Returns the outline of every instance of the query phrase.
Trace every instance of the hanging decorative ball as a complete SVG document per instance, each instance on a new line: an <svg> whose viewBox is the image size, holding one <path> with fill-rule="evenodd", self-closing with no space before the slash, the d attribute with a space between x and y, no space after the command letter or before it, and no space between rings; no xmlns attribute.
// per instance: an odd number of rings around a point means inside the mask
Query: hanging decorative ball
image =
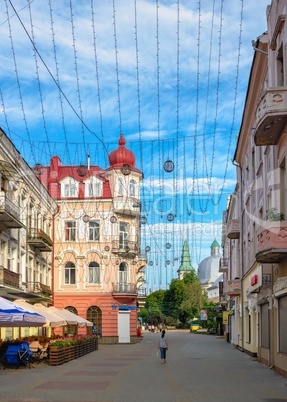
<svg viewBox="0 0 287 402"><path fill-rule="evenodd" d="M110 222L112 223L116 223L117 222L117 218L115 216L111 216L110 218Z"/></svg>
<svg viewBox="0 0 287 402"><path fill-rule="evenodd" d="M121 261L117 260L115 261L116 265L119 265L121 263L119 262Z"/></svg>
<svg viewBox="0 0 287 402"><path fill-rule="evenodd" d="M90 218L89 215L85 214L82 219L85 223L89 222Z"/></svg>
<svg viewBox="0 0 287 402"><path fill-rule="evenodd" d="M128 252L130 251L130 247L129 246L125 246L125 251Z"/></svg>
<svg viewBox="0 0 287 402"><path fill-rule="evenodd" d="M137 263L136 259L135 261L134 259L132 262L132 265L136 265Z"/></svg>
<svg viewBox="0 0 287 402"><path fill-rule="evenodd" d="M150 250L150 246L146 246L145 249L146 252L149 252Z"/></svg>
<svg viewBox="0 0 287 402"><path fill-rule="evenodd" d="M170 260L167 260L166 263L166 265L170 265Z"/></svg>
<svg viewBox="0 0 287 402"><path fill-rule="evenodd" d="M150 261L149 264L151 266L155 265L154 264L153 261Z"/></svg>
<svg viewBox="0 0 287 402"><path fill-rule="evenodd" d="M166 248L169 249L171 248L171 244L170 243L166 243Z"/></svg>
<svg viewBox="0 0 287 402"><path fill-rule="evenodd" d="M147 222L147 218L143 216L143 217L140 218L140 220L141 224L145 224Z"/></svg>
<svg viewBox="0 0 287 402"><path fill-rule="evenodd" d="M122 174L125 175L129 175L131 172L131 168L129 164L123 164L121 170Z"/></svg>
<svg viewBox="0 0 287 402"><path fill-rule="evenodd" d="M168 222L169 221L173 221L174 219L174 215L172 214L168 214L167 217Z"/></svg>
<svg viewBox="0 0 287 402"><path fill-rule="evenodd" d="M38 163L32 168L32 169L35 175L38 176L42 175L42 174L44 170L44 169L43 165L42 165Z"/></svg>
<svg viewBox="0 0 287 402"><path fill-rule="evenodd" d="M110 247L108 246L109 245L105 246L104 250L107 252L110 251Z"/></svg>
<svg viewBox="0 0 287 402"><path fill-rule="evenodd" d="M166 172L172 172L174 169L174 163L170 160L169 159L165 161L163 167Z"/></svg>
<svg viewBox="0 0 287 402"><path fill-rule="evenodd" d="M88 167L84 165L80 165L77 169L77 172L80 177L83 177L87 175L88 171Z"/></svg>

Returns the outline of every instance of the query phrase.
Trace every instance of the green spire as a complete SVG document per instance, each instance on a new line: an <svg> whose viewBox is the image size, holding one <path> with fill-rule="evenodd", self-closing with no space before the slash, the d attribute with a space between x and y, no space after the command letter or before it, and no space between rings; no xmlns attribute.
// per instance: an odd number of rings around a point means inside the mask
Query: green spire
<svg viewBox="0 0 287 402"><path fill-rule="evenodd" d="M182 251L181 262L181 264L178 270L178 272L183 271L192 271L193 269L193 267L191 263L189 248L188 243L185 239Z"/></svg>
<svg viewBox="0 0 287 402"><path fill-rule="evenodd" d="M215 238L211 245L211 248L220 247L220 245Z"/></svg>

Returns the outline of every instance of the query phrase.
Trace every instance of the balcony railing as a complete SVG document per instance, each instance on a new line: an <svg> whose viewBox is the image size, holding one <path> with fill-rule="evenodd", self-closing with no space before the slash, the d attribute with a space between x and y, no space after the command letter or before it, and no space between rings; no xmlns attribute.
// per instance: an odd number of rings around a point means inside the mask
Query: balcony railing
<svg viewBox="0 0 287 402"><path fill-rule="evenodd" d="M0 266L0 286L5 286L10 287L10 286L14 288L20 289L20 274L14 272L7 269L2 266Z"/></svg>
<svg viewBox="0 0 287 402"><path fill-rule="evenodd" d="M20 208L4 195L0 195L0 222L2 222L9 228L20 228L24 227L24 225L20 220Z"/></svg>
<svg viewBox="0 0 287 402"><path fill-rule="evenodd" d="M116 254L123 255L125 255L131 258L134 258L137 254L138 256L139 250L138 243L134 241L127 241L120 242L117 238L116 240L112 240L112 252Z"/></svg>
<svg viewBox="0 0 287 402"><path fill-rule="evenodd" d="M113 205L114 211L115 213L123 215L138 216L140 215L140 203L131 199L121 197L117 199L114 199Z"/></svg>
<svg viewBox="0 0 287 402"><path fill-rule="evenodd" d="M115 293L120 294L133 294L133 295L137 294L137 292L136 285L131 283L113 283L112 286L112 293L115 294Z"/></svg>
<svg viewBox="0 0 287 402"><path fill-rule="evenodd" d="M46 233L41 229L32 228L29 232L27 242L28 240L28 243L41 251L43 251L47 252L52 251L52 246L53 244L51 239L47 233Z"/></svg>
<svg viewBox="0 0 287 402"><path fill-rule="evenodd" d="M235 279L227 281L226 286L226 293L230 296L237 296L241 294L241 280L239 279Z"/></svg>
<svg viewBox="0 0 287 402"><path fill-rule="evenodd" d="M219 272L223 273L228 271L229 259L227 258L220 258L219 265Z"/></svg>
<svg viewBox="0 0 287 402"><path fill-rule="evenodd" d="M267 227L260 232L258 236L258 250L256 254L256 261L260 263L278 263L282 259L287 257L287 221L279 221L277 222L269 222Z"/></svg>
<svg viewBox="0 0 287 402"><path fill-rule="evenodd" d="M226 231L227 229L227 237L230 239L239 239L240 235L239 219L232 219L228 221L227 224Z"/></svg>
<svg viewBox="0 0 287 402"><path fill-rule="evenodd" d="M263 145L275 145L278 141L281 135L287 120L287 87L280 87L276 88L267 88L258 105L256 113L255 132L255 144L260 146Z"/></svg>
<svg viewBox="0 0 287 402"><path fill-rule="evenodd" d="M28 292L33 293L38 293L50 295L52 294L51 287L47 285L40 282L29 282L27 287Z"/></svg>

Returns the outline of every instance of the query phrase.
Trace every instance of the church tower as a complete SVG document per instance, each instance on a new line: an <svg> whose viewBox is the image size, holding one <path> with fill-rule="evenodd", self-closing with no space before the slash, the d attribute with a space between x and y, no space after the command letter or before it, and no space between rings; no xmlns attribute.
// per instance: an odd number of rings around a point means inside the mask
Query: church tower
<svg viewBox="0 0 287 402"><path fill-rule="evenodd" d="M191 261L188 243L185 239L182 251L181 262L181 264L177 272L178 272L178 277L179 279L183 279L184 275L191 272L194 269L191 263Z"/></svg>

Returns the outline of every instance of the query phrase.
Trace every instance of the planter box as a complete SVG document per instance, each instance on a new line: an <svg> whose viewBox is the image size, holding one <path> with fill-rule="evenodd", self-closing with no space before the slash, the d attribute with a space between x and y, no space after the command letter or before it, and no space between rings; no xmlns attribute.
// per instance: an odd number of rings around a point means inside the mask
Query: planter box
<svg viewBox="0 0 287 402"><path fill-rule="evenodd" d="M62 364L65 362L65 358L64 347L54 346L50 346L49 353L49 357L50 365L53 366L57 366Z"/></svg>

